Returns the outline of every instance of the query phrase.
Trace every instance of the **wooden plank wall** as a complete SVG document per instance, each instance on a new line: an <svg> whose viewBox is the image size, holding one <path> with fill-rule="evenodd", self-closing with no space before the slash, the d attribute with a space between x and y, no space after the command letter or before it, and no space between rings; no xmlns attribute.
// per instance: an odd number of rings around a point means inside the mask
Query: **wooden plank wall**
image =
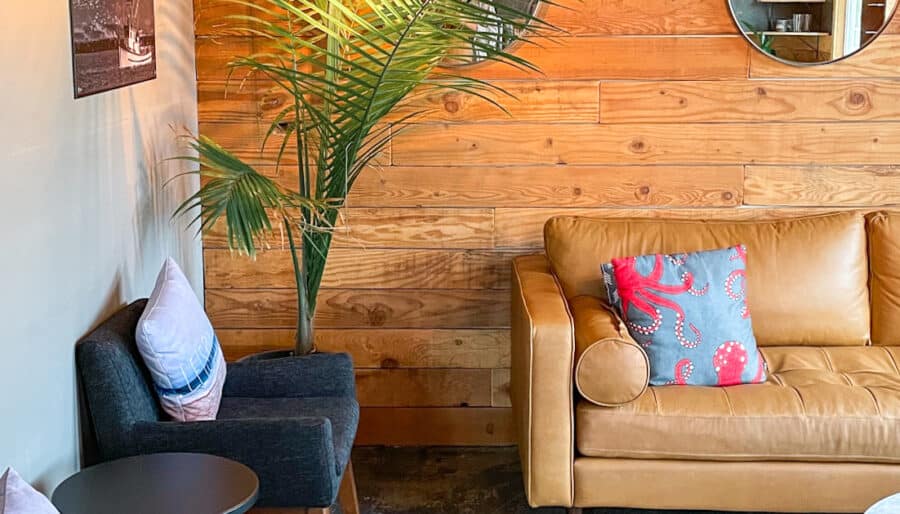
<svg viewBox="0 0 900 514"><path fill-rule="evenodd" d="M900 22L858 56L837 64L813 68L786 67L752 50L736 32L724 0L562 0L544 16L570 33L541 48L522 47L518 50L543 68L544 75L528 75L491 65L470 67L471 74L506 86L520 101L507 101L510 117L474 99L451 93L418 101L434 109L427 119L397 136L380 169L369 170L356 185L327 268L317 321L319 347L324 351L350 351L356 362L362 413L360 444L509 444L513 439L508 393L509 267L512 256L541 251L541 224L554 214L575 213L601 216L780 217L840 208L888 205L900 202L900 94ZM282 245L252 261L232 257L215 234L205 239L206 304L229 357L290 345L294 320L294 296L288 256ZM196 0L201 131L260 163L271 164L271 152L257 152L266 121L285 98L266 84L251 79L225 96L224 62L258 43L250 39L211 37L223 11L211 0ZM268 171L291 183L290 172Z"/></svg>

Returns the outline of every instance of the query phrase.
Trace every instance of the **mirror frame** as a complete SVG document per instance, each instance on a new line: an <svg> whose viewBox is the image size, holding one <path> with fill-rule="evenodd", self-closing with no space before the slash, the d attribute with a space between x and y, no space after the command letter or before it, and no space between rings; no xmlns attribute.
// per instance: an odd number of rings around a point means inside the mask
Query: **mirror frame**
<svg viewBox="0 0 900 514"><path fill-rule="evenodd" d="M442 64L440 67L448 69L459 70L477 70L479 67L496 63L485 60L480 60L469 63L454 64L449 66ZM534 10L532 16L542 19L547 9L552 5L544 0L536 0ZM526 43L520 36L503 50L509 53L514 53L517 48ZM528 25L530 30L532 25L530 22Z"/></svg>
<svg viewBox="0 0 900 514"><path fill-rule="evenodd" d="M832 64L837 63L852 57L863 51L879 38L893 21L900 9L900 2L896 3L890 16L880 28L865 44L861 45L859 49L851 53L832 60L817 62L807 62L791 61L769 53L765 51L745 32L739 21L731 0L723 0L726 2L732 21L742 38L752 46L754 50L774 60L786 65L794 67L807 68Z"/></svg>

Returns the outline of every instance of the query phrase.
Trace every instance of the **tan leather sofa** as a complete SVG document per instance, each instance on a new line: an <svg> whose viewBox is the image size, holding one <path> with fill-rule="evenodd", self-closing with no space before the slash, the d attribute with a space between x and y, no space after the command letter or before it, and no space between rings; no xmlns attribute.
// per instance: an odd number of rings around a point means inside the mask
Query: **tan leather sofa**
<svg viewBox="0 0 900 514"><path fill-rule="evenodd" d="M900 490L900 213L840 213L778 222L739 222L554 218L545 225L545 255L523 256L514 261L512 301L512 399L526 491L531 506L612 507L798 512L861 512L879 499ZM688 386L647 387L647 356L607 310L600 265L614 257L722 248L741 243L748 247L747 284L754 331L770 372L766 384L719 388Z"/></svg>

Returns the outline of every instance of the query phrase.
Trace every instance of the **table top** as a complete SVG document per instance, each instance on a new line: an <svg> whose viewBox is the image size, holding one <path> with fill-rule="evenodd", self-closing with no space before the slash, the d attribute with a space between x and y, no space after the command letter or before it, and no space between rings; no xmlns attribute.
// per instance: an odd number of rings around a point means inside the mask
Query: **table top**
<svg viewBox="0 0 900 514"><path fill-rule="evenodd" d="M895 514L900 511L900 493L897 493L878 502L867 510L865 514Z"/></svg>
<svg viewBox="0 0 900 514"><path fill-rule="evenodd" d="M258 478L252 470L243 464L217 456L186 453L162 453L125 458L108 462L87 468L65 480L53 493L52 502L62 514L160 514L243 514L253 506L258 496Z"/></svg>

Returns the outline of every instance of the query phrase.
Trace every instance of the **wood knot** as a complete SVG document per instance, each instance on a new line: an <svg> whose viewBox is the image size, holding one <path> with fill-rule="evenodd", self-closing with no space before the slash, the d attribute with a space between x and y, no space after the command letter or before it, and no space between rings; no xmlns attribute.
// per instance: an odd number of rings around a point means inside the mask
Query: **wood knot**
<svg viewBox="0 0 900 514"><path fill-rule="evenodd" d="M631 142L629 146L632 151L638 153L643 152L646 150L646 146L644 142L640 140L635 140Z"/></svg>
<svg viewBox="0 0 900 514"><path fill-rule="evenodd" d="M650 194L651 190L650 186L646 185L639 187L639 192L641 196L646 196Z"/></svg>
<svg viewBox="0 0 900 514"><path fill-rule="evenodd" d="M399 367L399 363L396 359L390 358L386 358L381 361L381 367L384 368L397 368Z"/></svg>
<svg viewBox="0 0 900 514"><path fill-rule="evenodd" d="M583 192L582 188L578 187L575 187L573 190L573 195L576 196L580 196L584 193Z"/></svg>
<svg viewBox="0 0 900 514"><path fill-rule="evenodd" d="M379 307L368 310L367 315L368 324L372 326L382 326L387 322L388 313L382 308Z"/></svg>
<svg viewBox="0 0 900 514"><path fill-rule="evenodd" d="M848 103L852 106L862 106L868 104L868 98L866 94L862 92L858 91L851 91L848 96Z"/></svg>
<svg viewBox="0 0 900 514"><path fill-rule="evenodd" d="M756 94L759 96L767 96L767 92L765 88L763 87L757 87L756 90Z"/></svg>
<svg viewBox="0 0 900 514"><path fill-rule="evenodd" d="M260 101L260 106L264 109L272 109L278 107L283 103L281 98L276 95L265 95Z"/></svg>
<svg viewBox="0 0 900 514"><path fill-rule="evenodd" d="M452 100L448 100L444 102L444 109L449 113L455 113L459 111L459 107L460 107L458 102Z"/></svg>
<svg viewBox="0 0 900 514"><path fill-rule="evenodd" d="M722 196L723 200L728 201L732 200L734 198L734 194L733 193L729 191L724 191L726 192L723 192L721 196Z"/></svg>

